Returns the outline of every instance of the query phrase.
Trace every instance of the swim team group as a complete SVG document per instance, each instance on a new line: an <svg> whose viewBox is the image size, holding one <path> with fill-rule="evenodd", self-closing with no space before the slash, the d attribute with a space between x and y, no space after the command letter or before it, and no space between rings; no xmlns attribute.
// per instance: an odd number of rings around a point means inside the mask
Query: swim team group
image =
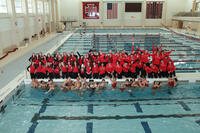
<svg viewBox="0 0 200 133"><path fill-rule="evenodd" d="M167 51L162 49L162 45L158 45L155 49L154 43L152 46L153 53L151 55L148 50L141 50L136 45L136 50L134 50L134 45L133 43L130 55L125 50L112 52L114 51L110 50L108 54L106 54L100 51L98 52L95 50L91 50L85 55L80 55L78 51L76 56L73 52L69 53L64 52L63 54L57 53L54 55L49 55L51 54L44 55L41 53L33 53L29 60L32 64L26 69L30 72L31 80L32 78L31 87L34 88L40 88L47 89L47 93L55 89L56 84L52 80L62 78L67 80L61 85L62 91L75 90L82 90L82 93L88 89L98 92L102 89L108 89L105 79L109 78L111 82L111 89L119 89L122 91L126 91L132 94L132 88L136 87L141 88L148 87L149 83L145 78L168 78L168 85L172 87L177 87L177 80L175 72L175 68L173 60L170 57L170 53L173 51ZM155 90L161 90L162 82L154 81L152 89L152 94L155 94ZM37 79L49 79L49 82L44 82L43 80L39 83ZM122 79L126 78L125 82L117 82L117 79ZM95 82L91 79L101 79L101 82ZM85 81L89 78L89 82Z"/></svg>

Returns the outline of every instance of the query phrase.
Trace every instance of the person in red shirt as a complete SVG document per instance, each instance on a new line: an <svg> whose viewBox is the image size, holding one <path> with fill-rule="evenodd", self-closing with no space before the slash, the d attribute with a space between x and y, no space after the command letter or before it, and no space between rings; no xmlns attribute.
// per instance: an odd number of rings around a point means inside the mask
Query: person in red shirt
<svg viewBox="0 0 200 133"><path fill-rule="evenodd" d="M82 66L83 62L83 56L80 56L78 59L78 63L80 67Z"/></svg>
<svg viewBox="0 0 200 133"><path fill-rule="evenodd" d="M62 77L63 79L68 78L68 72L66 64L63 62L61 66L62 73Z"/></svg>
<svg viewBox="0 0 200 133"><path fill-rule="evenodd" d="M83 59L83 62L84 66L88 66L87 65L89 61L88 56L86 54Z"/></svg>
<svg viewBox="0 0 200 133"><path fill-rule="evenodd" d="M72 66L69 60L68 62L68 77L72 78Z"/></svg>
<svg viewBox="0 0 200 133"><path fill-rule="evenodd" d="M105 78L106 69L103 62L102 64L101 62L101 66L99 68L99 77L100 79Z"/></svg>
<svg viewBox="0 0 200 133"><path fill-rule="evenodd" d="M111 78L112 78L114 70L114 68L112 64L111 63L110 61L106 66L106 75Z"/></svg>
<svg viewBox="0 0 200 133"><path fill-rule="evenodd" d="M60 77L60 67L58 66L56 66L54 70L54 75L56 79L59 79Z"/></svg>
<svg viewBox="0 0 200 133"><path fill-rule="evenodd" d="M99 70L98 65L94 62L93 61L93 66L92 71L93 77L94 79L98 79L99 77Z"/></svg>
<svg viewBox="0 0 200 133"><path fill-rule="evenodd" d="M148 76L148 78L153 78L153 73L151 68L145 64L144 67L146 68L144 68Z"/></svg>
<svg viewBox="0 0 200 133"><path fill-rule="evenodd" d="M123 69L121 65L120 66L119 61L117 61L117 63L115 67L115 72L114 73L115 77L119 78L120 80L122 77Z"/></svg>
<svg viewBox="0 0 200 133"><path fill-rule="evenodd" d="M157 66L151 63L150 66L151 70L152 68L152 73L154 78L158 78L159 70Z"/></svg>
<svg viewBox="0 0 200 133"><path fill-rule="evenodd" d="M70 57L71 58L69 58L71 63L76 61L76 57L72 51Z"/></svg>
<svg viewBox="0 0 200 133"><path fill-rule="evenodd" d="M48 53L47 56L47 62L52 64L53 63L53 59L51 55Z"/></svg>
<svg viewBox="0 0 200 133"><path fill-rule="evenodd" d="M176 69L174 65L170 60L168 63L167 69L168 73L168 77L172 78L174 76L175 77L176 76L175 72L175 68Z"/></svg>
<svg viewBox="0 0 200 133"><path fill-rule="evenodd" d="M123 69L122 67L123 71L123 75L127 78L129 77L129 66L127 62L126 61L123 65Z"/></svg>
<svg viewBox="0 0 200 133"><path fill-rule="evenodd" d="M35 65L37 68L40 62L39 57L39 55L36 55L36 56L35 60L34 58Z"/></svg>
<svg viewBox="0 0 200 133"><path fill-rule="evenodd" d="M27 68L27 71L29 71L31 78L31 79L35 79L36 78L35 71L36 70L34 62L30 63L32 64ZM30 71L29 69L30 67Z"/></svg>
<svg viewBox="0 0 200 133"><path fill-rule="evenodd" d="M35 62L33 61L37 58L35 53L32 53L32 55L29 59L30 62Z"/></svg>
<svg viewBox="0 0 200 133"><path fill-rule="evenodd" d="M111 63L116 64L117 60L118 62L118 57L119 57L117 53L115 53L114 55L113 53L112 60L113 62Z"/></svg>
<svg viewBox="0 0 200 133"><path fill-rule="evenodd" d="M55 78L54 77L54 74L53 65L49 65L47 68L48 73L48 77L51 79Z"/></svg>
<svg viewBox="0 0 200 133"><path fill-rule="evenodd" d="M140 50L137 45L136 47L142 54L141 55L141 59L140 60L144 63L148 64L149 66L149 61L148 57L152 56L152 54L148 53L148 50Z"/></svg>
<svg viewBox="0 0 200 133"><path fill-rule="evenodd" d="M86 67L86 78L89 79L87 78L92 78L92 71L89 61Z"/></svg>
<svg viewBox="0 0 200 133"><path fill-rule="evenodd" d="M146 78L147 72L146 74L146 69L144 69L148 66L145 64L144 64L141 70L141 76L142 78Z"/></svg>
<svg viewBox="0 0 200 133"><path fill-rule="evenodd" d="M168 77L167 68L167 63L166 65L162 59L159 67L160 71L159 77L161 78L162 77Z"/></svg>
<svg viewBox="0 0 200 133"><path fill-rule="evenodd" d="M76 61L75 60L72 72L72 78L75 79L78 77L79 69Z"/></svg>
<svg viewBox="0 0 200 133"><path fill-rule="evenodd" d="M140 75L141 77L141 72L143 67L143 63L138 60L137 59L136 66L136 71L137 75Z"/></svg>
<svg viewBox="0 0 200 133"><path fill-rule="evenodd" d="M132 61L131 63L130 70L130 77L134 78L135 79L136 79L138 75L137 76L136 69L137 64Z"/></svg>
<svg viewBox="0 0 200 133"><path fill-rule="evenodd" d="M42 66L40 61L36 70L36 75L37 79L43 78L42 77Z"/></svg>
<svg viewBox="0 0 200 133"><path fill-rule="evenodd" d="M42 61L42 64L45 65L47 64L46 56L45 55Z"/></svg>
<svg viewBox="0 0 200 133"><path fill-rule="evenodd" d="M42 71L41 69L42 76L41 74L42 78L41 76L42 79L47 78L47 66L46 65L42 65Z"/></svg>
<svg viewBox="0 0 200 133"><path fill-rule="evenodd" d="M66 64L68 61L68 56L66 52L64 52L62 56L62 62Z"/></svg>
<svg viewBox="0 0 200 133"><path fill-rule="evenodd" d="M81 67L80 72L81 73L79 73L81 78L84 79L86 76L85 67Z"/></svg>
<svg viewBox="0 0 200 133"><path fill-rule="evenodd" d="M104 64L106 66L110 60L111 56L110 57L107 53L107 55L105 55Z"/></svg>
<svg viewBox="0 0 200 133"><path fill-rule="evenodd" d="M152 63L156 65L158 67L159 67L161 58L160 59L159 52L155 52L152 57Z"/></svg>

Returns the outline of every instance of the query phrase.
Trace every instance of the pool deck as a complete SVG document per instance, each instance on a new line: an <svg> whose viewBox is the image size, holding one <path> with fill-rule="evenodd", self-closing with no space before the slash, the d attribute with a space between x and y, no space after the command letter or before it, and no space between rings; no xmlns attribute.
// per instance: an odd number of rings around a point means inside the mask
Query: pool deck
<svg viewBox="0 0 200 133"><path fill-rule="evenodd" d="M42 42L41 41L41 45L37 45L36 47L32 49L27 52L20 52L20 49L18 52L17 58L9 62L3 61L7 64L0 66L0 85L0 90L11 81L18 75L23 71L27 68L26 67L31 63L28 60L34 51L35 52L41 52L41 50L44 54L46 52L58 43L58 41L59 41L66 36L69 32L64 32L66 33L60 33L53 36L49 38ZM6 59L7 58L3 59L6 60Z"/></svg>

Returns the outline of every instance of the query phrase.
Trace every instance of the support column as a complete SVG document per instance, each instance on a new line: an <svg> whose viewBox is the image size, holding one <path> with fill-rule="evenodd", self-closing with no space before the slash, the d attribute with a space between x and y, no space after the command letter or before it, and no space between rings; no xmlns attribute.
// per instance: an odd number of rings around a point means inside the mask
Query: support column
<svg viewBox="0 0 200 133"><path fill-rule="evenodd" d="M197 7L196 0L193 0L193 3L192 12L196 12L195 11Z"/></svg>
<svg viewBox="0 0 200 133"><path fill-rule="evenodd" d="M52 0L51 1L51 7L52 21L53 21L51 25L52 32L56 31L56 23L55 18L56 20L55 15L55 3L54 2L56 1Z"/></svg>
<svg viewBox="0 0 200 133"><path fill-rule="evenodd" d="M125 24L125 0L122 0L121 5L121 28L123 28Z"/></svg>
<svg viewBox="0 0 200 133"><path fill-rule="evenodd" d="M168 0L165 0L165 2L163 4L162 19L162 24L166 26L167 26L167 20L166 22L167 18L167 4Z"/></svg>
<svg viewBox="0 0 200 133"><path fill-rule="evenodd" d="M102 29L104 25L104 13L103 9L104 5L103 0L100 0L100 13L99 11L100 15L100 19L101 27Z"/></svg>
<svg viewBox="0 0 200 133"><path fill-rule="evenodd" d="M32 36L30 30L29 31L30 25L29 14L30 14L28 10L28 1L26 0L24 0L25 6L25 17L24 21L25 19L24 24L24 33L25 37L29 39L29 44L32 40L31 41Z"/></svg>
<svg viewBox="0 0 200 133"><path fill-rule="evenodd" d="M144 28L146 24L146 0L144 0L142 4L142 21L141 19L142 22L141 23Z"/></svg>
<svg viewBox="0 0 200 133"><path fill-rule="evenodd" d="M59 21L58 8L58 2L59 1L55 0L55 6L56 10L55 8L56 12L56 25L58 26L59 25Z"/></svg>
<svg viewBox="0 0 200 133"><path fill-rule="evenodd" d="M43 13L41 18L42 20L41 19L42 23L42 30L44 28L45 30L45 14L46 16L45 7L45 2L44 4L45 0L42 0Z"/></svg>
<svg viewBox="0 0 200 133"><path fill-rule="evenodd" d="M38 36L38 40L40 37L39 25L38 18L39 14L38 13L38 0L34 0L35 10L35 25L34 26L35 28L35 32Z"/></svg>
<svg viewBox="0 0 200 133"><path fill-rule="evenodd" d="M49 33L52 31L51 26L51 14L50 16L51 12L51 2L52 1L48 0L48 11L49 9L48 18L48 23Z"/></svg>
<svg viewBox="0 0 200 133"><path fill-rule="evenodd" d="M12 45L14 45L18 46L19 44L19 38L17 32L17 27L18 23L16 17L15 2L15 0L11 0L10 2L11 6L11 25L12 37L11 35L12 39Z"/></svg>
<svg viewBox="0 0 200 133"><path fill-rule="evenodd" d="M83 24L83 17L82 10L83 10L82 3L82 2L83 1L79 0L79 26Z"/></svg>

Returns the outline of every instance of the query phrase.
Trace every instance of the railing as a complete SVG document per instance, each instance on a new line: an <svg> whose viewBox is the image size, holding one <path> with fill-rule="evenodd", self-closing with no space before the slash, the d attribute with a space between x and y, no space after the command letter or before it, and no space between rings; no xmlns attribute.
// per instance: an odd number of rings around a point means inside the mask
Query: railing
<svg viewBox="0 0 200 133"><path fill-rule="evenodd" d="M176 17L200 17L200 12L180 12L174 15Z"/></svg>

